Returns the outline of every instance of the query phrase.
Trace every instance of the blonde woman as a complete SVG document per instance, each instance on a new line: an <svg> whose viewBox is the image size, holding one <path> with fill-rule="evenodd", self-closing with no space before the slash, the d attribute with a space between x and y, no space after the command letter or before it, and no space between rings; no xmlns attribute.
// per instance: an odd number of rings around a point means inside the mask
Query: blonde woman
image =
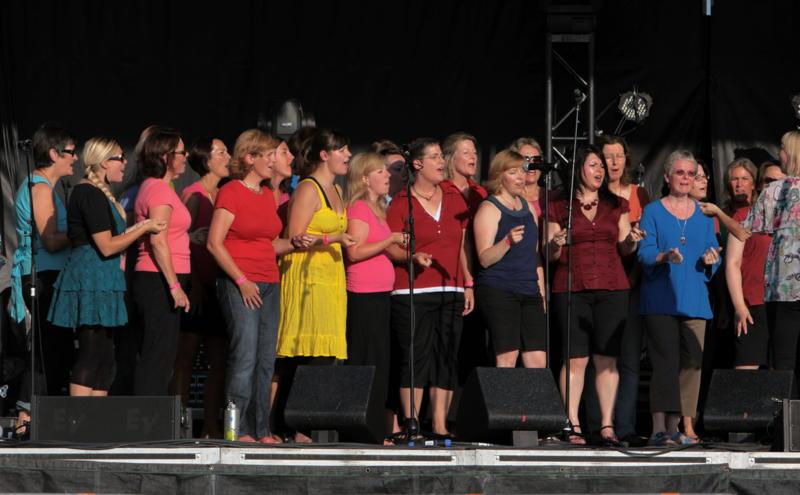
<svg viewBox="0 0 800 495"><path fill-rule="evenodd" d="M406 246L406 235L402 232L392 232L386 221L386 196L389 190L390 174L381 155L370 152L358 154L352 158L348 172L347 231L355 243L345 249L349 263L346 268L347 290L347 334L348 364L375 366L374 390L380 402L385 404L388 398L390 355L390 331L391 297L395 276L393 265L385 252L390 245Z"/></svg>
<svg viewBox="0 0 800 495"><path fill-rule="evenodd" d="M72 191L67 211L68 235L73 248L69 257L54 286L54 295L48 318L54 325L77 329L79 342L79 354L72 370L70 382L70 396L106 396L113 378L114 360L113 328L126 324L128 319L124 298L126 288L123 267L121 262L122 252L143 234L158 233L166 228L166 222L147 219L126 230L125 213L108 188L108 184L122 181L127 160L118 143L111 139L99 137L88 140L83 149L85 177Z"/></svg>

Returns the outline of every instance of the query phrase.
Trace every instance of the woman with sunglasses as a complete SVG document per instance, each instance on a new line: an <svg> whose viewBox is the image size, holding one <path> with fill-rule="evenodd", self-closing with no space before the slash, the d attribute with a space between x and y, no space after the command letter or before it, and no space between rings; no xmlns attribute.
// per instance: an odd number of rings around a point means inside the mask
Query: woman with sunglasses
<svg viewBox="0 0 800 495"><path fill-rule="evenodd" d="M646 206L641 221L641 228L646 234L639 247L638 256L643 272L641 291L640 312L644 317L649 352L653 368L650 392L650 405L654 430L648 443L657 446L693 443L698 441L678 432L678 426L681 416L694 416L697 407L706 323L712 316L707 285L720 263L720 250L714 230L713 220L704 216L690 194L700 166L690 152L679 150L670 154L664 168L664 176L669 192L667 196Z"/></svg>
<svg viewBox="0 0 800 495"><path fill-rule="evenodd" d="M111 139L99 137L88 140L82 151L85 178L73 188L67 211L68 235L72 245L71 253L54 286L54 295L48 318L54 325L77 329L79 348L77 359L73 367L70 380L70 396L107 396L114 373L114 351L113 330L128 322L124 296L126 288L122 254L129 245L145 234L156 234L166 228L166 222L146 219L126 230L125 213L108 188L108 184L122 182L127 161L118 143Z"/></svg>
<svg viewBox="0 0 800 495"><path fill-rule="evenodd" d="M191 268L188 230L191 226L191 215L172 187L172 181L185 172L187 150L179 133L172 129L158 127L144 139L141 154L141 172L146 179L141 184L135 203L136 222L148 219L166 222L166 229L140 240L132 290L142 328L142 341L134 379L134 394L139 395L166 395L176 358L181 317L180 312L190 311L190 302L184 290L187 284Z"/></svg>

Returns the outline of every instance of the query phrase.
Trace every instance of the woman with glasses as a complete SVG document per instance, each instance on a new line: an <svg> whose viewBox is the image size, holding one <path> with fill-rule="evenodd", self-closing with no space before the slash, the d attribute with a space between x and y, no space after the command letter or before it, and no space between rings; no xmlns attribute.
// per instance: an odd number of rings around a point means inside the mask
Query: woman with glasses
<svg viewBox="0 0 800 495"><path fill-rule="evenodd" d="M143 143L141 153L141 172L145 178L140 187L134 206L137 222L147 219L166 222L167 228L140 241L132 288L142 330L142 340L134 380L134 394L139 395L166 395L176 359L181 313L190 311L190 302L184 290L187 284L191 268L189 231L192 221L191 215L172 187L172 181L185 172L187 150L179 133L172 129L158 127L148 134Z"/></svg>
<svg viewBox="0 0 800 495"><path fill-rule="evenodd" d="M30 401L31 394L62 395L68 392L69 372L73 364L73 331L53 326L46 318L53 296L53 286L69 255L69 239L67 235L67 213L62 201L54 189L59 180L73 174L73 165L78 156L75 138L65 129L53 123L45 123L38 128L32 137L33 175L25 178L16 193L15 206L17 247L14 253L11 274L11 287L10 316L17 322L23 322L28 312L33 310L30 297L31 288L35 280L38 327L34 328L34 337L36 344L36 370L27 369L21 380L21 388L18 402L20 425L29 419ZM32 372L38 375L44 373L44 386L30 391L30 376L25 376ZM32 232L36 256L36 273L32 276Z"/></svg>
<svg viewBox="0 0 800 495"><path fill-rule="evenodd" d="M706 323L712 316L707 285L720 263L719 248L712 220L704 215L690 195L699 167L691 152L681 150L670 153L664 168L669 194L645 207L640 225L645 235L639 246L638 256L643 272L640 311L644 318L648 349L653 369L650 393L653 432L649 440L650 445L671 445L698 442L678 432L678 426L681 415L692 416L696 414Z"/></svg>
<svg viewBox="0 0 800 495"><path fill-rule="evenodd" d="M122 182L127 159L118 143L111 139L99 137L88 140L82 151L85 175L83 180L73 188L67 211L68 235L73 248L54 286L54 295L48 318L54 325L77 329L79 352L70 377L70 396L107 396L114 374L114 349L113 330L128 322L124 296L126 288L122 255L129 245L145 234L156 234L166 227L166 222L146 219L126 230L125 211L112 194L107 185Z"/></svg>
<svg viewBox="0 0 800 495"><path fill-rule="evenodd" d="M753 233L763 233L771 236L771 243L765 263L765 277L764 300L774 306L774 332L772 336L773 368L779 370L795 370L796 366L800 328L797 323L800 318L800 131L794 130L784 134L781 140L780 161L788 177L770 183L759 196L743 225Z"/></svg>
<svg viewBox="0 0 800 495"><path fill-rule="evenodd" d="M595 388L601 414L600 438L605 446L620 446L614 427L613 414L619 378L616 364L627 315L629 282L622 265L622 257L634 252L643 233L636 228L632 228L628 219L627 201L608 191L606 166L601 150L590 144L579 149L576 156L575 177L564 177L564 184L575 181L575 197L572 207L572 245L565 249L569 210L568 189L552 201L547 221L551 261L557 261L553 284L553 308L561 328L565 349L565 359L569 359L570 389L567 397L566 382L567 372L565 363L560 372L562 399L569 404L567 412L574 432L568 439L572 444L586 444L578 416L579 405L584 386L585 372L591 356L595 369ZM572 257L572 286L568 287L568 255ZM567 314L568 304L571 304L571 314ZM570 353L566 353L566 342Z"/></svg>
<svg viewBox="0 0 800 495"><path fill-rule="evenodd" d="M204 408L202 438L221 438L218 420L222 404L228 343L225 331L225 323L217 301L215 285L218 267L213 257L206 247L208 233L221 180L229 178L231 157L224 142L216 138L207 137L198 139L192 144L187 160L191 168L200 176L199 180L188 186L181 192L181 199L188 210L192 219L189 231L191 258L191 269L189 298L192 310L182 315L179 349L170 390L181 395L184 405L188 403L192 372L198 347L203 343L210 370L203 385L203 404Z"/></svg>
<svg viewBox="0 0 800 495"><path fill-rule="evenodd" d="M398 246L390 246L387 251L396 262L394 288L392 292L392 327L400 353L400 400L406 418L416 418L422 402L423 387L428 386L433 419L433 433L448 436L447 417L453 391L458 384L457 357L462 328L462 318L474 309L473 281L465 253L464 238L468 223L469 209L457 187L441 187L445 172L445 162L439 143L431 138L418 138L409 145L409 159L415 171L414 181L411 191L416 241L414 293L415 315L413 342L410 333L410 320L409 277L406 251ZM392 232L408 231L409 201L408 192L402 189L392 201L387 214L387 221ZM414 382L412 383L408 359L412 344L414 356ZM415 392L413 405L410 399L411 386Z"/></svg>
<svg viewBox="0 0 800 495"><path fill-rule="evenodd" d="M771 183L778 180L784 179L786 176L781 164L770 161L765 161L759 166L758 175L758 183L757 190L759 194L762 191Z"/></svg>

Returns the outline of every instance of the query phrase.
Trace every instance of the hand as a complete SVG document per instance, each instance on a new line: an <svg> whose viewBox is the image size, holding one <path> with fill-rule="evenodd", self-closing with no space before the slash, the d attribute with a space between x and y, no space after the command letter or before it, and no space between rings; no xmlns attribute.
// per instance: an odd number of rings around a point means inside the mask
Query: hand
<svg viewBox="0 0 800 495"><path fill-rule="evenodd" d="M628 244L636 244L646 236L646 232L637 226L632 226L630 231L625 240Z"/></svg>
<svg viewBox="0 0 800 495"><path fill-rule="evenodd" d="M390 237L392 243L399 245L401 247L406 247L408 243L409 235L404 232L393 232Z"/></svg>
<svg viewBox="0 0 800 495"><path fill-rule="evenodd" d="M189 299L182 288L179 287L171 291L170 291L174 301L174 308L178 308L180 307L184 308L184 312L189 313L191 306Z"/></svg>
<svg viewBox="0 0 800 495"><path fill-rule="evenodd" d="M190 243L198 245L205 245L208 237L209 227L203 227L196 229L189 234Z"/></svg>
<svg viewBox="0 0 800 495"><path fill-rule="evenodd" d="M684 258L677 247L670 249L666 254L666 258L667 262L675 264L681 264Z"/></svg>
<svg viewBox="0 0 800 495"><path fill-rule="evenodd" d="M554 246L556 250L559 249L566 244L567 233L566 229L562 229L555 233L551 241Z"/></svg>
<svg viewBox="0 0 800 495"><path fill-rule="evenodd" d="M698 202L699 206L703 214L707 216L712 217L718 216L721 211L717 205L713 203L707 202Z"/></svg>
<svg viewBox="0 0 800 495"><path fill-rule="evenodd" d="M719 253L722 251L722 247L710 247L705 252L702 257L703 263L707 265L712 265L718 262L720 259Z"/></svg>
<svg viewBox="0 0 800 495"><path fill-rule="evenodd" d="M345 232L341 234L338 242L345 247L349 247L353 246L356 242L354 238L349 234Z"/></svg>
<svg viewBox="0 0 800 495"><path fill-rule="evenodd" d="M417 264L425 268L430 267L433 261L433 256L427 253L419 252L414 254L413 259Z"/></svg>
<svg viewBox="0 0 800 495"><path fill-rule="evenodd" d="M511 229L507 235L506 234L506 239L508 239L512 245L519 244L517 243L521 242L524 236L524 225L520 225Z"/></svg>
<svg viewBox="0 0 800 495"><path fill-rule="evenodd" d="M737 338L743 334L747 335L747 324L754 324L754 321L747 307L746 306L735 309L735 324Z"/></svg>
<svg viewBox="0 0 800 495"><path fill-rule="evenodd" d="M291 238L290 242L293 247L297 250L304 249L308 248L316 242L318 238L315 236L307 234L301 234Z"/></svg>
<svg viewBox="0 0 800 495"><path fill-rule="evenodd" d="M167 222L163 220L158 220L156 221L149 219L144 222L149 223L145 227L148 233L153 234L157 234L163 231L167 228Z"/></svg>
<svg viewBox="0 0 800 495"><path fill-rule="evenodd" d="M239 287L245 306L250 309L256 309L262 306L262 300L260 296L260 291L257 284L249 280L245 280Z"/></svg>
<svg viewBox="0 0 800 495"><path fill-rule="evenodd" d="M472 287L468 287L470 288L465 288L464 293L464 309L461 316L465 316L473 311L475 306L474 291Z"/></svg>

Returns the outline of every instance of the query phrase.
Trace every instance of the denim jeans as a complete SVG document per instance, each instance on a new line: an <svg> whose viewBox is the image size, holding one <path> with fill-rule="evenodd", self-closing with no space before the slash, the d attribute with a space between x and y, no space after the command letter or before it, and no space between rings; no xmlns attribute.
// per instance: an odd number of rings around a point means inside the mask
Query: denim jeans
<svg viewBox="0 0 800 495"><path fill-rule="evenodd" d="M221 310L225 319L230 342L227 365L226 396L235 403L240 414L239 435L249 435L257 439L269 435L269 403L270 385L274 370L278 327L280 314L280 289L277 283L255 282L259 288L262 304L260 308L250 309L245 306L240 291L234 282L227 278L217 280L217 292Z"/></svg>

